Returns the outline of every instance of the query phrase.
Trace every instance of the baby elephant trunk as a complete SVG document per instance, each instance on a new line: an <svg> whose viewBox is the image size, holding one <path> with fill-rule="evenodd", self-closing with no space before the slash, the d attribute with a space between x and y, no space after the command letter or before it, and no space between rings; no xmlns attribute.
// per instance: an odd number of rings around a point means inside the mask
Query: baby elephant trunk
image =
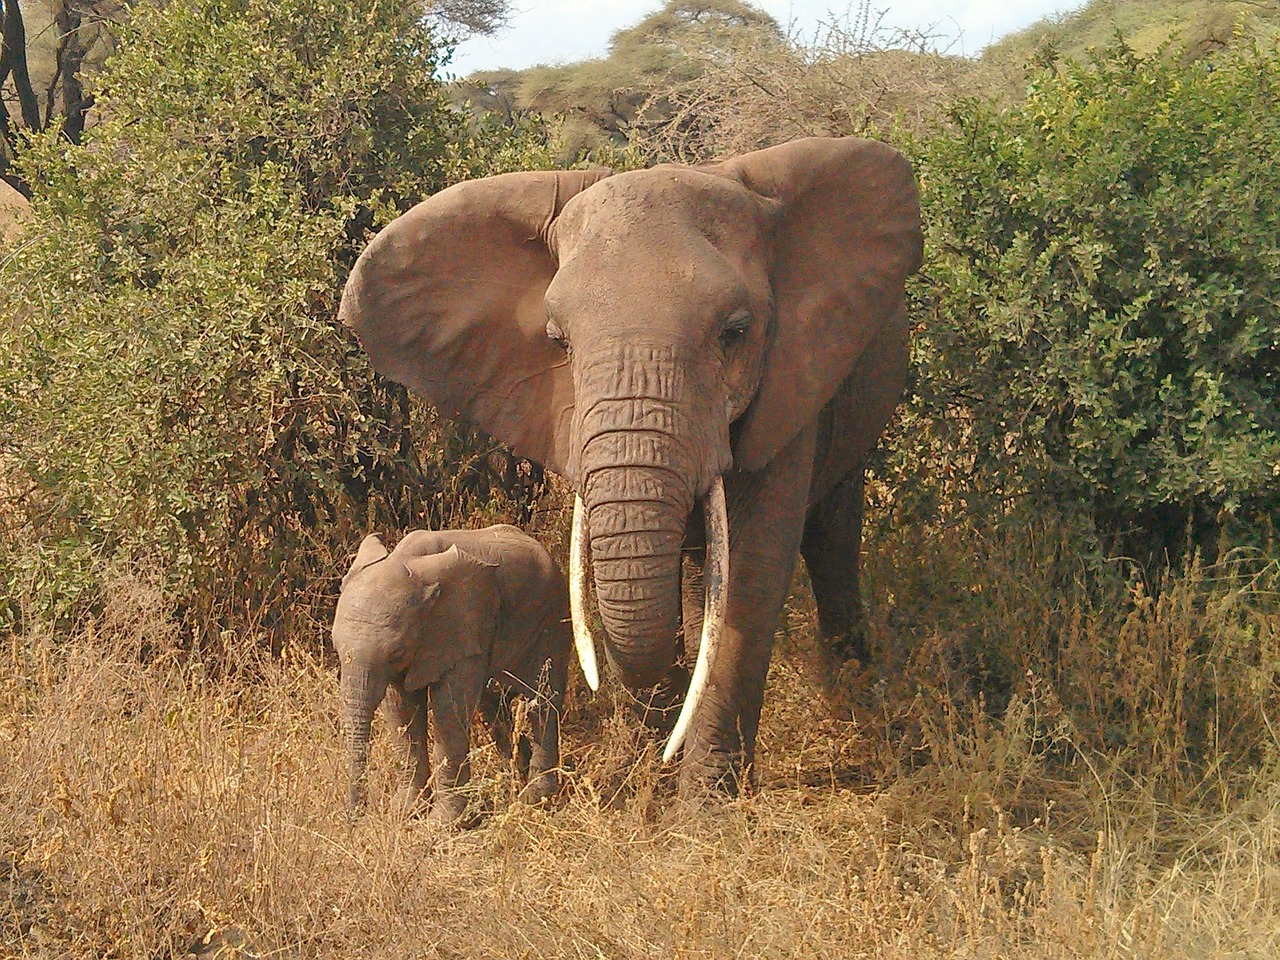
<svg viewBox="0 0 1280 960"><path fill-rule="evenodd" d="M386 693L387 681L367 667L355 664L343 664L341 676L341 698L343 706L344 739L347 751L349 784L348 803L349 812L354 818L363 812L367 802L367 770L372 718Z"/></svg>

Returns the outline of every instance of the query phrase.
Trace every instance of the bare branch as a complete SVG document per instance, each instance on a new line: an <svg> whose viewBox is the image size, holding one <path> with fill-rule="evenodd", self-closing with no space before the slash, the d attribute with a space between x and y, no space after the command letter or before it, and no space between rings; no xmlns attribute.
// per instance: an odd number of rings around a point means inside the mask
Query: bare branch
<svg viewBox="0 0 1280 960"><path fill-rule="evenodd" d="M41 124L39 101L32 86L27 65L26 30L18 0L3 0L2 42L4 55L19 103L24 124L32 130L40 129Z"/></svg>
<svg viewBox="0 0 1280 960"><path fill-rule="evenodd" d="M733 36L733 49L700 47L696 35L681 45L687 66L682 76L666 76L649 85L650 99L643 113L660 118L634 137L647 152L685 161L698 161L753 149L802 136L886 133L897 125L917 127L966 89L973 71L971 62L936 52L935 37L884 28L882 15L864 0L842 18L823 23L813 38L742 31Z"/></svg>
<svg viewBox="0 0 1280 960"><path fill-rule="evenodd" d="M85 118L92 104L92 97L86 95L80 75L89 52L98 38L97 31L90 33L84 21L84 15L75 0L65 0L57 10L55 21L59 34L57 72L50 85L47 117L51 116L55 89L61 87L63 103L63 134L74 143L79 143L84 131Z"/></svg>

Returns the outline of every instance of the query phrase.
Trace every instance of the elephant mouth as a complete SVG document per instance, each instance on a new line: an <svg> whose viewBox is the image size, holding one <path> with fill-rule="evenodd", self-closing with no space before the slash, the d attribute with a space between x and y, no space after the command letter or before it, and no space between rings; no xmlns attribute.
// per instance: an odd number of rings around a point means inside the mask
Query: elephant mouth
<svg viewBox="0 0 1280 960"><path fill-rule="evenodd" d="M663 752L663 762L670 762L680 749L706 690L723 631L729 578L729 549L727 512L722 478L716 477L703 502L706 525L706 553L703 574L705 593L703 625L695 667L681 711ZM599 672L594 639L587 621L588 595L588 579L586 570L587 532L587 513L579 494L575 497L570 548L570 607L575 647L587 683L594 692L599 687Z"/></svg>

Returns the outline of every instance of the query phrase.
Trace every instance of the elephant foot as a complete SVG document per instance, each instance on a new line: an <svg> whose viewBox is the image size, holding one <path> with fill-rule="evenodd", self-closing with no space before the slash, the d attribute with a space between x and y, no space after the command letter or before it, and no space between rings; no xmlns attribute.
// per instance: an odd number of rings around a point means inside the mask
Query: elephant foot
<svg viewBox="0 0 1280 960"><path fill-rule="evenodd" d="M397 797L397 808L401 810L405 817L412 817L419 816L427 812L430 806L430 789L425 785L418 787L410 785L400 788Z"/></svg>
<svg viewBox="0 0 1280 960"><path fill-rule="evenodd" d="M852 625L838 633L824 637L823 642L827 660L840 667L855 661L865 663L869 658L867 627L863 617L859 616Z"/></svg>
<svg viewBox="0 0 1280 960"><path fill-rule="evenodd" d="M558 793L560 786L559 778L556 772L551 769L535 776L525 785L520 794L520 800L525 803L534 804L542 803L552 798Z"/></svg>
<svg viewBox="0 0 1280 960"><path fill-rule="evenodd" d="M464 819L467 812L467 803L465 797L455 792L444 796L438 796L431 805L428 819L429 823L440 826L464 828L467 824Z"/></svg>
<svg viewBox="0 0 1280 960"><path fill-rule="evenodd" d="M400 812L406 817L420 817L431 809L431 801L425 796L421 794L408 794L401 796L397 805Z"/></svg>
<svg viewBox="0 0 1280 960"><path fill-rule="evenodd" d="M527 735L521 735L516 743L513 758L516 771L522 781L530 780L530 768L533 752L533 744Z"/></svg>
<svg viewBox="0 0 1280 960"><path fill-rule="evenodd" d="M867 682L867 667L869 660L865 629L855 628L848 633L834 637L822 639L819 653L813 665L822 696L835 717L841 719L850 719L858 692Z"/></svg>
<svg viewBox="0 0 1280 960"><path fill-rule="evenodd" d="M681 766L678 785L678 794L682 799L702 803L717 799L731 799L745 792L750 792L751 784L750 769L744 774L741 752L735 751L709 751L704 749L688 752Z"/></svg>

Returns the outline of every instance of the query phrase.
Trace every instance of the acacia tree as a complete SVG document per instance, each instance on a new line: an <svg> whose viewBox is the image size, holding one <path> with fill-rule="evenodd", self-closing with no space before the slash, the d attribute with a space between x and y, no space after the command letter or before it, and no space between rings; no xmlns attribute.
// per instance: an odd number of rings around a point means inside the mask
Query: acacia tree
<svg viewBox="0 0 1280 960"><path fill-rule="evenodd" d="M507 24L509 15L509 0L426 0L424 5L428 16L433 22L442 41L446 43L453 43L472 35L486 35L494 33Z"/></svg>
<svg viewBox="0 0 1280 960"><path fill-rule="evenodd" d="M770 14L742 0L669 0L659 9L612 36L607 56L571 64L479 72L458 84L457 97L473 107L517 116L529 113L558 114L565 116L565 161L588 149L619 147L637 139L637 133L665 125L674 106L664 99L663 91L697 85L708 64L722 63L753 42L765 45L781 43L783 30Z"/></svg>
<svg viewBox="0 0 1280 960"><path fill-rule="evenodd" d="M904 128L922 129L958 96L980 92L973 80L973 61L937 52L937 37L927 33L888 28L870 0L862 0L840 17L833 16L810 37L735 25L729 20L710 28L672 30L668 37L685 65L682 71L648 78L646 111L654 121L636 132L635 143L650 154L691 163L807 136L882 135Z"/></svg>

